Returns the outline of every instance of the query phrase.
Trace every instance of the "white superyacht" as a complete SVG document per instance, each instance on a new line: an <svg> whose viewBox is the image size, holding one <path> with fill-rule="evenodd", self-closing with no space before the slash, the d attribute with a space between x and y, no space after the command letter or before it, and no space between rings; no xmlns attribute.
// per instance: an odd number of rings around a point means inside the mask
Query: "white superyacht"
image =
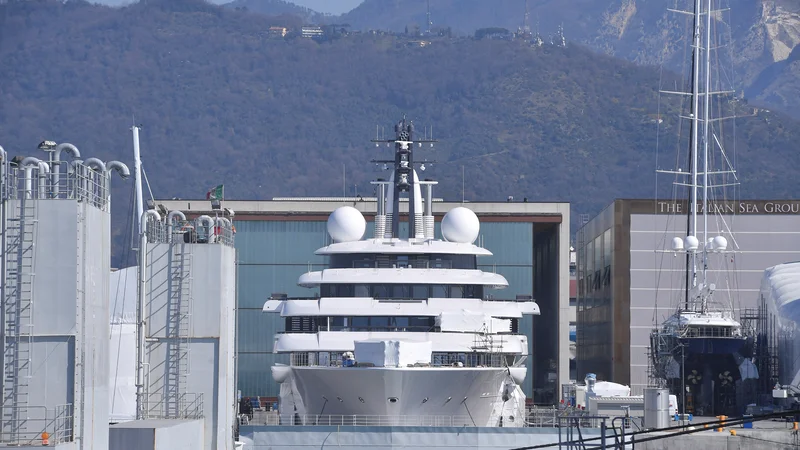
<svg viewBox="0 0 800 450"><path fill-rule="evenodd" d="M275 336L274 353L290 354L290 365L277 364L271 368L274 379L281 384L279 411L281 423L470 426L488 427L524 425L525 395L520 387L526 376L527 338L517 330L523 314L538 315L540 310L530 295L511 300L496 300L488 291L509 286L504 276L478 269L476 257L492 255L490 251L472 244L479 237L480 222L472 210L460 206L449 211L441 221L442 239L435 239L431 189L436 182L418 180L412 149L429 140L414 140L414 127L404 119L395 126L395 139L377 140L395 148L394 159L379 162L394 166L389 181L374 181L378 191L375 238L363 239L367 223L362 213L352 206L342 206L331 213L326 226L334 243L317 250L316 254L328 256L328 268L303 274L297 282L301 286L319 289L320 297L292 299L275 295L266 302L262 310L286 317L286 331ZM400 202L405 195L408 202L408 236L400 237Z"/></svg>

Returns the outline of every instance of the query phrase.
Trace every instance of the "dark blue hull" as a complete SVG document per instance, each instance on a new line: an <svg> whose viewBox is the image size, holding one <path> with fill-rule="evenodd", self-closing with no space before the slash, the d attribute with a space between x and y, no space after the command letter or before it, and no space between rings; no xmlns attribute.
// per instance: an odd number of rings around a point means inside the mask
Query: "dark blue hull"
<svg viewBox="0 0 800 450"><path fill-rule="evenodd" d="M733 338L699 337L697 338L682 338L678 340L683 346L684 355L688 358L692 355L725 355L729 354L740 353L747 343L749 339L742 337ZM680 347L677 352L681 351Z"/></svg>

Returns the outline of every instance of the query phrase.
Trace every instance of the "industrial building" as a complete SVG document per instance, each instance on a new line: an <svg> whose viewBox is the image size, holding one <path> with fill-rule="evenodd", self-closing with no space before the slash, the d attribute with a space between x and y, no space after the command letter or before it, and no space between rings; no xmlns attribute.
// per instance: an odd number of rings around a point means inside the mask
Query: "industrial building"
<svg viewBox="0 0 800 450"><path fill-rule="evenodd" d="M2 252L3 378L1 446L24 448L47 446L80 449L108 449L109 332L108 299L110 264L110 179L114 170L126 178L130 173L124 164L114 161L105 163L95 158L79 161L80 151L70 144L58 145L47 140L39 146L50 155L42 159L31 157L9 157L2 148ZM71 155L71 161L61 161L62 150Z"/></svg>
<svg viewBox="0 0 800 450"><path fill-rule="evenodd" d="M685 288L685 260L669 251L672 238L687 236L687 201L643 200L620 199L613 202L595 217L583 224L577 235L577 377L587 373L596 373L599 379L630 385L634 395L641 394L649 382L648 375L650 332L677 309ZM757 311L761 303L759 294L763 273L766 268L789 261L797 260L800 253L800 201L774 200L743 200L709 203L709 231L726 237L733 252L712 256L718 259L711 266L710 274L712 283L722 271L719 267L732 272L730 285L716 282L716 297L731 302L738 315L737 319L747 326L747 311Z"/></svg>
<svg viewBox="0 0 800 450"><path fill-rule="evenodd" d="M313 254L317 249L331 243L326 231L327 216L337 207L350 205L360 210L370 223L376 214L376 198L352 198L319 198L275 199L271 201L226 201L221 206L235 212L236 246L238 260L237 325L237 374L238 388L243 396L278 397L279 387L270 376L270 367L275 363L289 363L286 356L272 354L273 337L284 330L285 323L278 315L264 314L261 308L273 292L299 297L312 297L320 293L296 285L298 277L309 270L321 270L326 264L324 257ZM528 397L540 403L557 402L559 386L569 380L569 205L565 203L508 202L469 202L465 205L473 210L482 222L478 244L493 252L494 256L481 258L478 262L482 270L496 271L508 279L510 288L498 292L498 296L513 298L517 295L533 295L541 310L541 316L523 319L519 327L529 338L531 355L526 362L530 372L523 388ZM208 200L157 200L160 209L182 211L190 218L214 213ZM462 203L434 200L433 207L436 223L436 236L440 239L439 222L446 212ZM366 238L372 238L373 227L368 225ZM407 204L401 204L401 214L407 214Z"/></svg>

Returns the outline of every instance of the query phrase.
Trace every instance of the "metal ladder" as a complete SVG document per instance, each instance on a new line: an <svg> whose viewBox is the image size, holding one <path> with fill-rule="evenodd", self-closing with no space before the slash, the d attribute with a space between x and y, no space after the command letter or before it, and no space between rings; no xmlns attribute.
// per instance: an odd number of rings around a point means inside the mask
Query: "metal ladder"
<svg viewBox="0 0 800 450"><path fill-rule="evenodd" d="M28 417L29 383L31 376L31 358L33 327L33 295L35 234L38 220L37 215L36 200L27 198L23 195L17 200L8 202L9 216L7 220L4 255L6 268L5 287L3 291L5 339L3 343L3 391L2 428L4 437L8 436L8 442L17 443L25 434Z"/></svg>
<svg viewBox="0 0 800 450"><path fill-rule="evenodd" d="M165 396L166 416L173 418L182 417L184 413L183 396L185 392L190 367L189 360L189 347L192 291L191 293L192 277L192 244L187 244L183 242L174 242L170 244L169 295L167 314L167 354Z"/></svg>

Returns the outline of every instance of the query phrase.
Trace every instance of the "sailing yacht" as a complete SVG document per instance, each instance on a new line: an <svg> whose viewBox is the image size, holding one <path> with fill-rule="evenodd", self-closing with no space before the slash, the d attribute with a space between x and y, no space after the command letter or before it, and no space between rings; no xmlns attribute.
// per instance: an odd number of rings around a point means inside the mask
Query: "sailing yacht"
<svg viewBox="0 0 800 450"><path fill-rule="evenodd" d="M493 253L474 244L481 228L476 214L465 206L451 209L440 222L443 239L435 239L432 189L436 181L419 181L413 157L413 148L431 140L414 140L414 126L404 119L396 125L394 139L374 141L394 148L393 159L379 162L395 168L388 181L376 181L377 199L374 239L363 239L367 224L361 212L352 206L342 206L329 215L327 230L334 242L315 252L328 258L328 268L300 275L298 285L321 290L318 298L290 298L274 295L263 306L265 312L279 314L286 319L286 331L274 337L274 353L289 354L290 365L277 364L271 368L273 378L280 384L279 413L281 423L468 426L524 426L525 395L520 387L526 377L527 337L517 331L523 315L539 315L539 308L530 295L508 300L495 299L488 292L509 286L503 275L479 270L476 259ZM408 236L401 237L400 203L403 193L408 196Z"/></svg>
<svg viewBox="0 0 800 450"><path fill-rule="evenodd" d="M659 171L681 178L676 184L688 187L690 204L686 238L673 237L671 251L686 255L686 287L678 309L651 334L651 345L656 377L661 379L681 397L684 411L702 414L735 414L735 393L740 381L758 376L753 365L746 357L751 339L735 316L732 303L716 292L716 286L711 277L711 270L715 263L719 264L715 269L722 270L724 254L731 252L728 239L724 235L732 236L726 224L720 232L709 229L709 215L717 213L711 202L723 199L714 189L734 185L739 183L727 183L723 176L736 177L736 173L712 124L720 121L711 115L713 104L720 95L730 94L716 89L712 82L711 53L715 50L711 32L718 12L714 10L714 0L696 0L693 13L694 21L692 75L691 110L688 118L691 123L690 171ZM722 169L713 169L710 164L711 152L721 153ZM729 289L730 285L725 279L723 288Z"/></svg>

